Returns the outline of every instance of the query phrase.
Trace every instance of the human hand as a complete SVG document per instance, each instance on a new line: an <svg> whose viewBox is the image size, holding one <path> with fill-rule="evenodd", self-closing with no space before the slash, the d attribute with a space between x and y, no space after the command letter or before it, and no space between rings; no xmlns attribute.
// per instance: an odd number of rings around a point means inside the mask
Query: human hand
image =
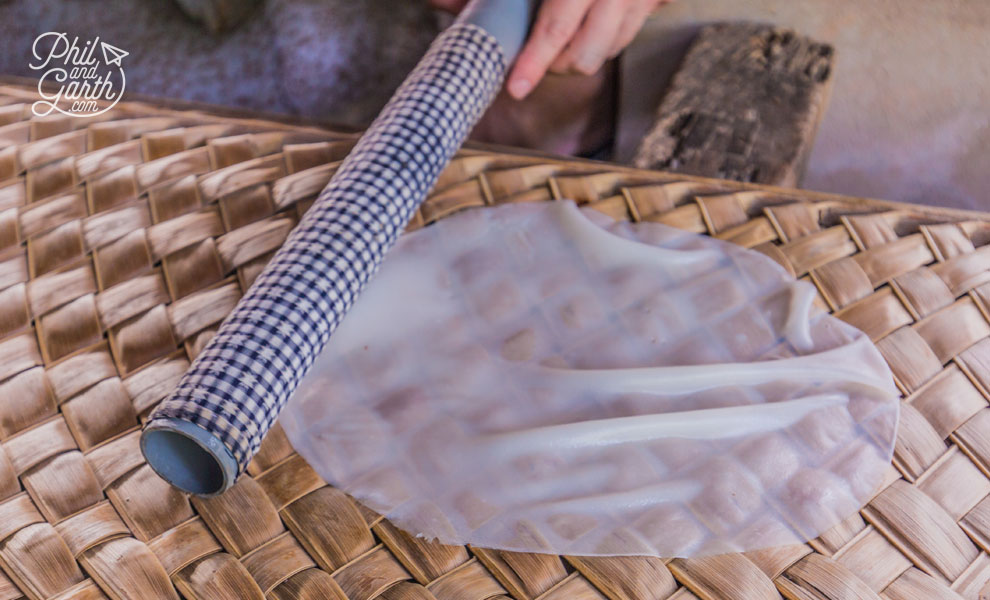
<svg viewBox="0 0 990 600"><path fill-rule="evenodd" d="M507 89L510 95L517 99L525 98L548 71L556 73L579 73L590 75L598 71L605 61L618 55L634 38L651 12L659 5L673 0L544 0L539 10L533 29L508 78ZM467 4L467 0L430 0L435 7L456 13Z"/></svg>

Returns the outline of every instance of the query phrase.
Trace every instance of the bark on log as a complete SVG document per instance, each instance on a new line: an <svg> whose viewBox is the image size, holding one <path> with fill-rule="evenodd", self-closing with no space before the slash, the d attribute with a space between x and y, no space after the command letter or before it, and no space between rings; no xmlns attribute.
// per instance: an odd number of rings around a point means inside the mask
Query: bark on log
<svg viewBox="0 0 990 600"><path fill-rule="evenodd" d="M699 175L792 187L798 185L829 95L834 51L831 46L770 25L752 24L719 24L704 28L692 45L659 108L657 121L641 143L634 162L637 167L675 171Z"/></svg>

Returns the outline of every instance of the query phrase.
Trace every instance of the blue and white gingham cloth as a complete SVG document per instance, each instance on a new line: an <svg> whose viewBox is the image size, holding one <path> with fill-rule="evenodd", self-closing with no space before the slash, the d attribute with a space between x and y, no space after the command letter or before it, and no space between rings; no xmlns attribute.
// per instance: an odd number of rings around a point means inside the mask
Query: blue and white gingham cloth
<svg viewBox="0 0 990 600"><path fill-rule="evenodd" d="M433 185L439 175L499 90L507 65L496 38L476 25L457 23L440 36L337 171L325 189L172 392L151 415L148 425L167 418L186 420L212 433L230 449L242 474L297 385Z"/></svg>

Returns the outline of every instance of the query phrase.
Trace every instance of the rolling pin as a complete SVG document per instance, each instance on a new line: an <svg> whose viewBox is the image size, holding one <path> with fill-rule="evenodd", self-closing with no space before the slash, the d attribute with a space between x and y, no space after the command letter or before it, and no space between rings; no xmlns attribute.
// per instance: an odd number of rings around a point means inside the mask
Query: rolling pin
<svg viewBox="0 0 990 600"><path fill-rule="evenodd" d="M291 395L440 175L498 92L507 69L524 42L535 10L536 0L474 0L436 40L341 165L334 176L172 391L151 414L141 435L141 449L148 463L162 478L186 492L207 496L223 493L243 473Z"/></svg>

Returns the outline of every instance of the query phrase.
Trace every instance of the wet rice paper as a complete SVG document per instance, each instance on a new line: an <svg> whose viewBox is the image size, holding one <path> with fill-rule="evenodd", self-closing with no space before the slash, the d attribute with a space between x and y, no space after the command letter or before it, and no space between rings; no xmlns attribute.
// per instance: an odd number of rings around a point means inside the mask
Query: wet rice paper
<svg viewBox="0 0 990 600"><path fill-rule="evenodd" d="M294 447L322 477L413 534L447 543L556 554L696 556L799 543L815 537L859 509L879 487L892 456L899 402L885 361L865 335L814 306L814 286L796 280L761 253L654 223L624 223L566 201L469 210L402 237L291 399L281 421Z"/></svg>

